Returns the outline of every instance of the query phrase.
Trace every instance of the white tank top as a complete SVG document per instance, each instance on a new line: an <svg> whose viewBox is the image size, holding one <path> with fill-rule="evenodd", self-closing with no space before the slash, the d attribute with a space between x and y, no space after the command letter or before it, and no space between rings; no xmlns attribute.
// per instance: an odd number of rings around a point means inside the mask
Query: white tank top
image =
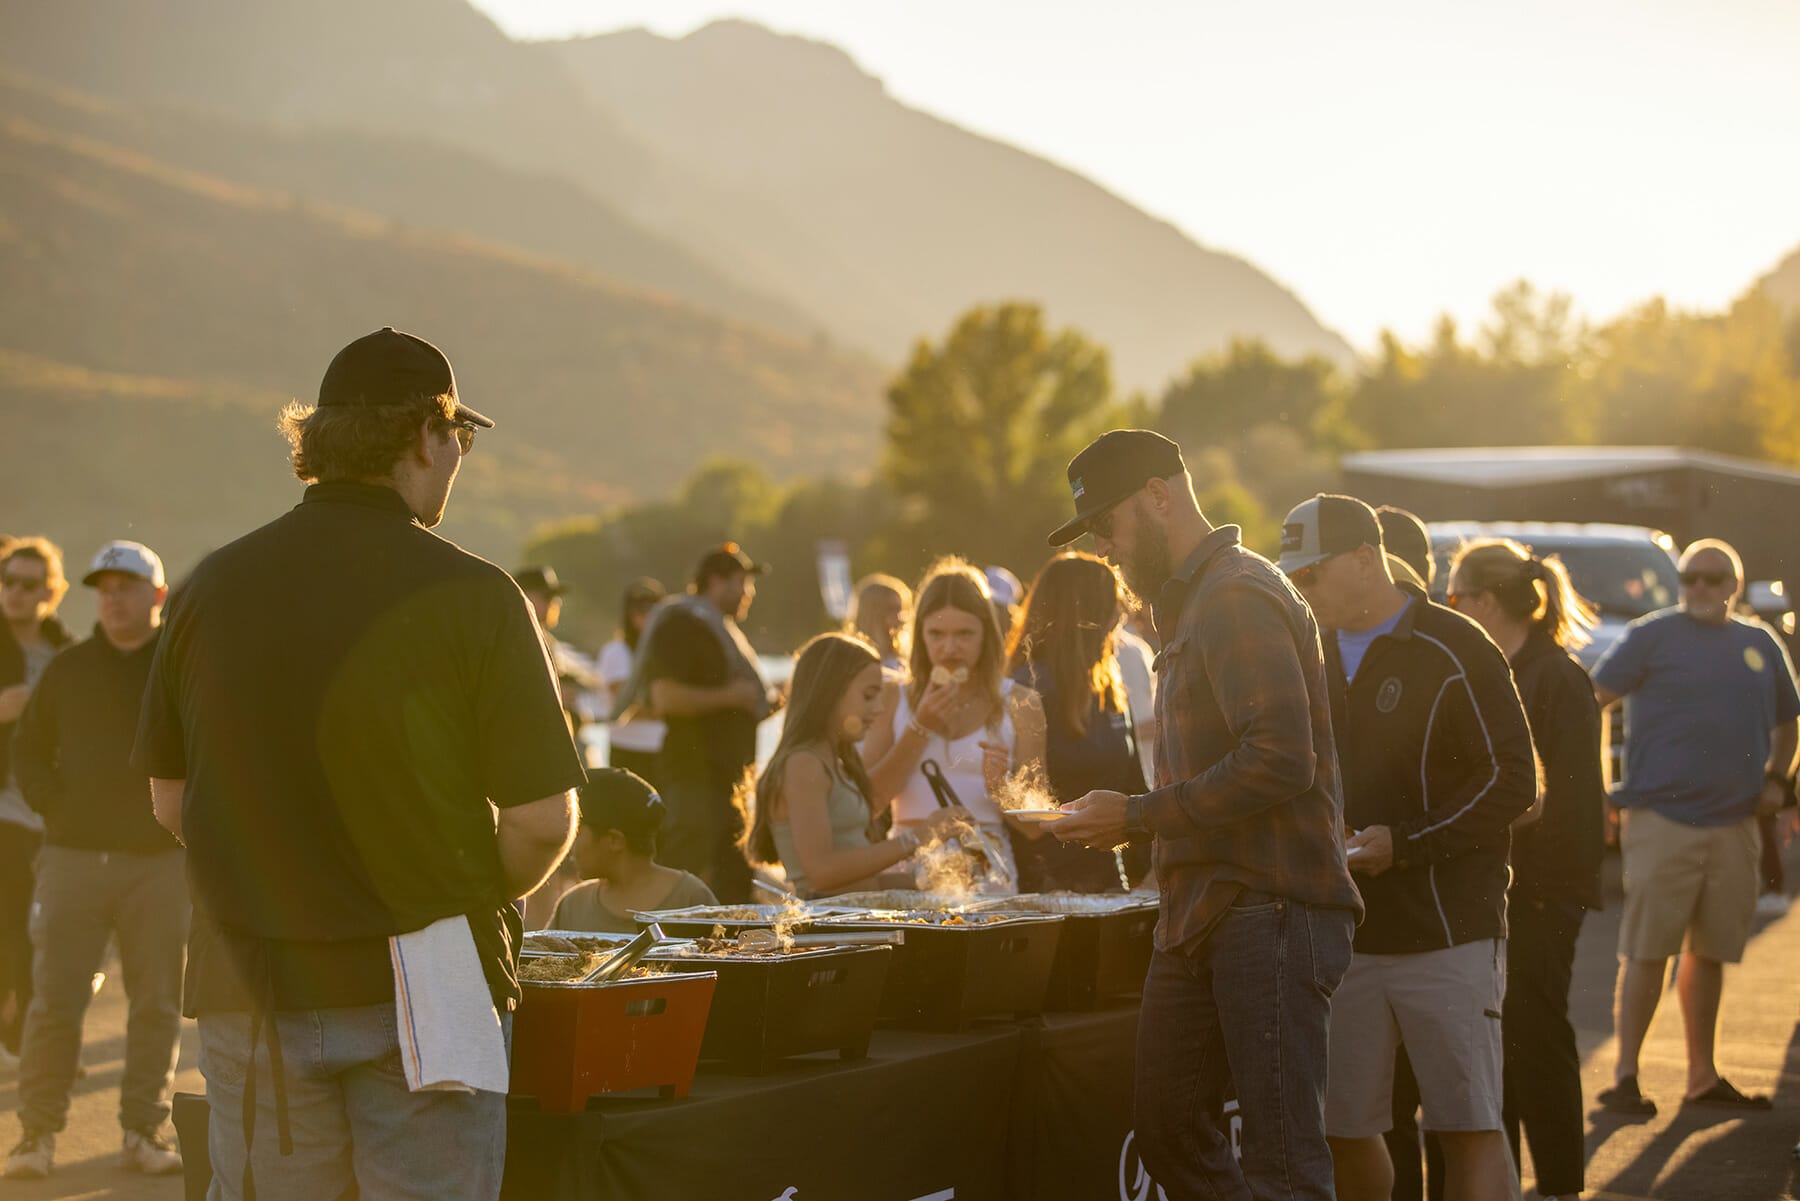
<svg viewBox="0 0 1800 1201"><path fill-rule="evenodd" d="M1002 680L1002 716L998 729L983 727L960 739L950 740L939 734L930 734L919 764L928 759L938 762L946 781L974 818L983 825L1002 826L999 808L988 796L982 770L983 753L980 744L987 740L1005 745L1011 753L1015 748L1015 737L1009 703L1013 680ZM925 821L940 807L920 767L915 767L892 805L895 822ZM895 731L903 731L911 719L910 698L903 687L895 720Z"/></svg>

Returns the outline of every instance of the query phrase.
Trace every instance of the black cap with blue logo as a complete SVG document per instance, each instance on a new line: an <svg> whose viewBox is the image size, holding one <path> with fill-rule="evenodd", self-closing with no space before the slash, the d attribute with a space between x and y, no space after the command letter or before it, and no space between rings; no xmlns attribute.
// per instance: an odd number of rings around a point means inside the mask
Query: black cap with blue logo
<svg viewBox="0 0 1800 1201"><path fill-rule="evenodd" d="M1088 523L1095 517L1139 492L1150 479L1167 479L1186 471L1178 444L1153 431L1138 429L1119 429L1101 435L1069 462L1067 473L1077 515L1048 536L1049 545L1059 547L1074 541L1088 530Z"/></svg>

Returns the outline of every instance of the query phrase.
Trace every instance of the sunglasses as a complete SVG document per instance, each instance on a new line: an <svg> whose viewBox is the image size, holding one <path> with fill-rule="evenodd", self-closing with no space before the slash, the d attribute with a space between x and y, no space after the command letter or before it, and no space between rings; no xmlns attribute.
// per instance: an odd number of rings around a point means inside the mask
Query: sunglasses
<svg viewBox="0 0 1800 1201"><path fill-rule="evenodd" d="M450 427L454 432L459 448L460 454L466 455L471 451L477 427L473 422L468 421L452 422Z"/></svg>
<svg viewBox="0 0 1800 1201"><path fill-rule="evenodd" d="M47 578L39 577L0 576L0 588L16 590L30 593L45 590L47 586Z"/></svg>
<svg viewBox="0 0 1800 1201"><path fill-rule="evenodd" d="M1112 537L1115 519L1119 506L1115 505L1089 519L1088 530L1095 538L1110 541Z"/></svg>
<svg viewBox="0 0 1800 1201"><path fill-rule="evenodd" d="M1339 556L1344 551L1337 554L1331 554L1315 563L1288 573L1288 577L1293 585L1298 589L1307 589L1313 586L1317 581L1319 572L1323 566Z"/></svg>
<svg viewBox="0 0 1800 1201"><path fill-rule="evenodd" d="M1680 573L1680 581L1684 586L1693 587L1704 585L1710 587L1717 587L1736 582L1735 575L1728 572L1706 571L1685 571Z"/></svg>

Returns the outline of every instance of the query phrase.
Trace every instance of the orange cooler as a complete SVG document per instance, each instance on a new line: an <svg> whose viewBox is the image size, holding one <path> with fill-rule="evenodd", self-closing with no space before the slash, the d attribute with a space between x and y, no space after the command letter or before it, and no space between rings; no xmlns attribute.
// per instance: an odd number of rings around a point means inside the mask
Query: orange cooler
<svg viewBox="0 0 1800 1201"><path fill-rule="evenodd" d="M691 1089L717 981L716 972L635 977L607 984L581 985L546 982L523 982L523 998L514 1018L510 1095L535 1097L545 1113L581 1112L591 1096L650 1088L658 1089L664 1097L685 1097Z"/></svg>

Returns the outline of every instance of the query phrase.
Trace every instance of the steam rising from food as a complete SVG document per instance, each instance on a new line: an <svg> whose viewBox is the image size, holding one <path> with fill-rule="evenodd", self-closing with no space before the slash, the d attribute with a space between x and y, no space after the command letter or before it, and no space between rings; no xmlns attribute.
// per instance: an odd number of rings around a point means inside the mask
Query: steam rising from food
<svg viewBox="0 0 1800 1201"><path fill-rule="evenodd" d="M1000 810L1006 812L1054 810L1060 807L1049 787L1043 769L1036 764L1029 764L1008 777L998 789L991 791L990 796Z"/></svg>

